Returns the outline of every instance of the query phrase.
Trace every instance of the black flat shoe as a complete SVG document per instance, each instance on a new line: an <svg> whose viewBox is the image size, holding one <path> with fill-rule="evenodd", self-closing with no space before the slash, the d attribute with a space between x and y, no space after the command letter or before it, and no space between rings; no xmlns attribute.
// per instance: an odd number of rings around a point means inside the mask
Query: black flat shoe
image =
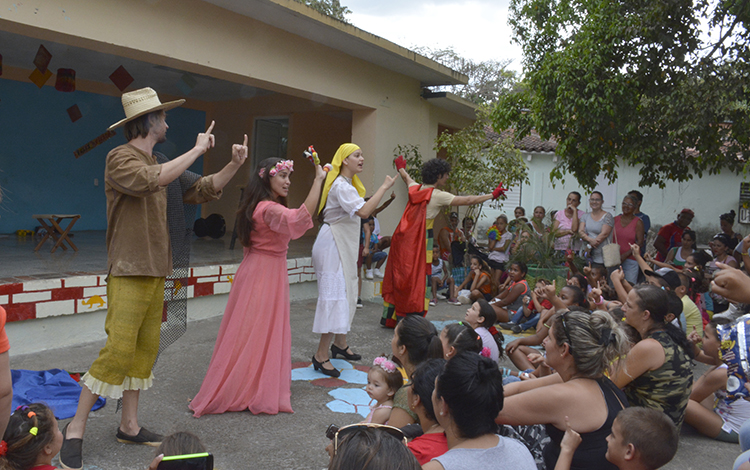
<svg viewBox="0 0 750 470"><path fill-rule="evenodd" d="M326 375L336 378L340 376L340 371L334 368L332 369L327 369L323 367L323 364L328 363L330 364L330 358L320 363L313 355L312 359L312 363L314 367L314 370L319 371Z"/></svg>
<svg viewBox="0 0 750 470"><path fill-rule="evenodd" d="M361 360L361 355L353 353L349 353L350 348L348 346L345 351L338 347L334 343L331 346L331 353L333 358L337 358L337 355L342 355L345 359L355 361Z"/></svg>
<svg viewBox="0 0 750 470"><path fill-rule="evenodd" d="M63 441L59 456L59 463L63 469L80 470L82 469L82 438L67 438L67 430L70 423L67 423L62 431L63 437Z"/></svg>

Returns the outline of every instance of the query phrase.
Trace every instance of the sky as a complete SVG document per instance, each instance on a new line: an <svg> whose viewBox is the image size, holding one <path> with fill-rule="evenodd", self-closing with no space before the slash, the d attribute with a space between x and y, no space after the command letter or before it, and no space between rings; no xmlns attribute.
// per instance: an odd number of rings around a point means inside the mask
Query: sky
<svg viewBox="0 0 750 470"><path fill-rule="evenodd" d="M354 26L410 49L417 47L428 47L434 49L452 48L461 55L474 61L501 60L512 59L509 68L521 72L522 52L520 46L511 42L512 31L507 22L509 0L340 0L342 5L346 6L353 12L346 17Z"/></svg>

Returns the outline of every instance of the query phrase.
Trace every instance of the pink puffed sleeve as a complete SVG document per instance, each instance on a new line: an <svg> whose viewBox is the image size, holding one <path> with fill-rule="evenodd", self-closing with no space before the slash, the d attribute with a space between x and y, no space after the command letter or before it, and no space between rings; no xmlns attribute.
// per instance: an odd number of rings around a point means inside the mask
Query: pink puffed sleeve
<svg viewBox="0 0 750 470"><path fill-rule="evenodd" d="M289 209L280 204L275 203L269 205L264 209L263 216L264 221L272 231L287 235L294 239L299 238L305 234L307 230L313 227L313 222L311 216L304 205L296 209Z"/></svg>

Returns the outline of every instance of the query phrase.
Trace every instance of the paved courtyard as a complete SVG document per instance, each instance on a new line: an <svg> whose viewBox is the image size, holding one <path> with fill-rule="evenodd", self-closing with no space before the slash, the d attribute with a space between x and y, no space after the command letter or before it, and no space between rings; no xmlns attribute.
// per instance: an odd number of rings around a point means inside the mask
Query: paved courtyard
<svg viewBox="0 0 750 470"><path fill-rule="evenodd" d="M362 372L353 367L341 376L347 381L335 380L306 370L319 338L311 333L316 300L292 302L291 317L293 337L292 358L295 363L292 386L292 403L295 414L263 415L255 416L247 412L230 413L194 418L186 405L198 390L208 365L221 318L191 322L185 335L162 355L156 367L154 387L141 394L140 417L142 425L165 434L180 430L188 430L200 436L214 457L217 469L325 469L329 459L323 448L327 443L324 433L329 424L349 424L363 419L355 410L355 405L363 405ZM119 444L114 435L120 419L111 400L105 407L91 414L84 442L84 465L87 470L107 470L144 469L153 457L153 448ZM686 470L730 469L740 446L709 440L686 426L682 430L680 448L676 458L664 468ZM389 354L392 331L379 327L381 305L367 302L357 313L348 342L365 358L354 366L369 366L376 355ZM86 371L104 343L98 343L11 357L11 368L36 370L60 368L70 371ZM464 318L465 307L450 306L443 302L431 309L428 318L439 325ZM696 375L705 370L704 366L698 365Z"/></svg>

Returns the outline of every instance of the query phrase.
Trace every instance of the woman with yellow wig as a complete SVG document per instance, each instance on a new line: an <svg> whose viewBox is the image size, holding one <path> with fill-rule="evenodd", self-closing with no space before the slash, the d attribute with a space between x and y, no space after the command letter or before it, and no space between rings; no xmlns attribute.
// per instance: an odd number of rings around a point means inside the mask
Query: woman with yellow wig
<svg viewBox="0 0 750 470"><path fill-rule="evenodd" d="M334 156L331 169L326 177L318 212L323 214L323 222L312 250L312 260L317 279L319 294L312 332L321 334L318 350L312 358L313 367L327 376L338 377L341 373L330 364L328 348L335 359L339 354L348 360L360 360L361 356L352 352L346 341L346 335L350 329L356 307L358 285L357 264L361 219L368 218L378 205L387 190L393 186L396 177L386 176L382 185L368 201L364 201L365 189L357 174L363 171L364 158L361 149L355 144L347 143L341 145Z"/></svg>

